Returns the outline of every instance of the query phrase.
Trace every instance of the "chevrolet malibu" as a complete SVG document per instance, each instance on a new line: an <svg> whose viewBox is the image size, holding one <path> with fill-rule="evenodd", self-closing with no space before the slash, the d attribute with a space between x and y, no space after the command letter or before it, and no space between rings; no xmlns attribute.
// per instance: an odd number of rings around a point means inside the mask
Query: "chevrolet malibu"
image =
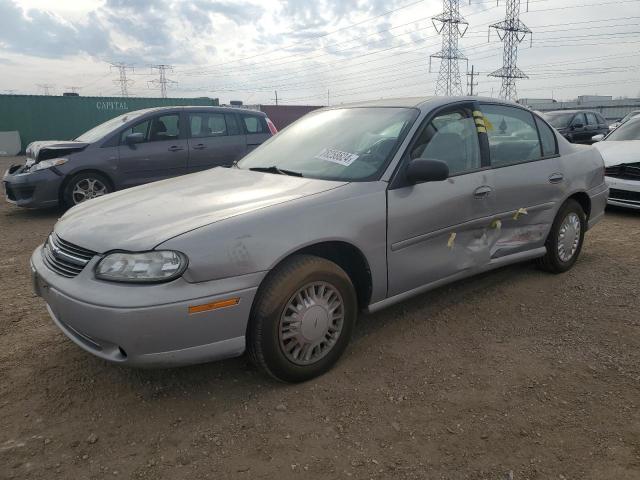
<svg viewBox="0 0 640 480"><path fill-rule="evenodd" d="M246 351L258 367L279 380L297 383L326 372L346 350L360 310L372 312L452 281L509 264L533 259L553 274L568 271L579 257L585 233L602 217L607 199L603 160L596 149L571 145L539 116L515 104L474 97L437 98L386 100L325 109L309 114L263 144L231 168L219 168L122 191L74 207L65 214L31 260L35 290L45 300L54 323L77 345L102 359L131 366L175 366L238 356Z"/></svg>

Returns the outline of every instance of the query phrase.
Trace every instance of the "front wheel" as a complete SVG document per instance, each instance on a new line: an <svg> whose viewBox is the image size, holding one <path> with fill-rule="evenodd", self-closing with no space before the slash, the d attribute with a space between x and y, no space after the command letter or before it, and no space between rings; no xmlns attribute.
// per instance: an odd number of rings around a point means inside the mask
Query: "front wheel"
<svg viewBox="0 0 640 480"><path fill-rule="evenodd" d="M252 362L265 372L277 379L286 382L301 382L323 374L333 366L346 349L353 331L357 315L357 300L355 290L349 276L338 265L325 259L309 255L296 255L286 260L269 274L259 291L252 313L247 333L247 349Z"/></svg>
<svg viewBox="0 0 640 480"><path fill-rule="evenodd" d="M552 273L562 273L568 271L575 263L581 251L582 247L587 223L584 211L579 203L573 199L569 199L561 207L554 221L550 232L545 244L547 252L538 262L543 269Z"/></svg>
<svg viewBox="0 0 640 480"><path fill-rule="evenodd" d="M93 172L75 174L66 184L62 194L62 198L65 205L68 208L84 202L91 199L105 195L113 191L110 182L104 175Z"/></svg>

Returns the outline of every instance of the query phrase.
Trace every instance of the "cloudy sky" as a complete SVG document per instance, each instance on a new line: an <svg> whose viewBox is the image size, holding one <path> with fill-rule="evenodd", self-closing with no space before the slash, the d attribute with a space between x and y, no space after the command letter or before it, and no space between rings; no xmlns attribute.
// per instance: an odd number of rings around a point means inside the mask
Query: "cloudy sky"
<svg viewBox="0 0 640 480"><path fill-rule="evenodd" d="M81 95L119 95L116 70L108 64L121 61L133 67L128 72L130 95L158 96L157 84L151 82L158 77L149 65L166 64L174 66L166 77L176 82L169 85L169 96L182 97L208 96L251 103L272 103L276 90L281 103L326 105L371 98L433 94L439 65L436 59L429 73L429 56L439 50L442 43L430 19L442 11L442 0L73 0L0 0L0 93L43 93L42 84L49 84L53 95L77 86ZM530 0L528 13L523 1L521 19L533 32L533 43L527 37L519 48L518 66L531 77L518 82L519 97L568 99L584 94L640 97L640 0ZM460 12L470 25L459 45L478 72L476 92L497 97L501 82L486 75L502 65L502 46L495 32L487 39L488 26L505 16L505 0L461 0ZM466 89L467 62L459 63Z"/></svg>

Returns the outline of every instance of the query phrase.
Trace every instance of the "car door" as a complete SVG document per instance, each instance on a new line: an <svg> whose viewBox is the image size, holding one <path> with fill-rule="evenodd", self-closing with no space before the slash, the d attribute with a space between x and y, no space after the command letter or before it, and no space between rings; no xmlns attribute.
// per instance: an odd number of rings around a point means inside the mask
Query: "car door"
<svg viewBox="0 0 640 480"><path fill-rule="evenodd" d="M187 141L181 128L180 113L162 113L140 121L120 133L120 139L118 149L118 172L119 184L125 187L129 187L181 175L187 173ZM144 140L140 143L127 143L127 136L133 133L141 133Z"/></svg>
<svg viewBox="0 0 640 480"><path fill-rule="evenodd" d="M229 166L244 156L246 152L246 137L241 129L235 113L195 111L187 112L189 132L189 148L188 171L192 172L219 166Z"/></svg>
<svg viewBox="0 0 640 480"><path fill-rule="evenodd" d="M595 113L598 123L598 129L597 134L602 134L606 135L609 131L608 124L606 120L603 116L598 113Z"/></svg>
<svg viewBox="0 0 640 480"><path fill-rule="evenodd" d="M586 123L586 119L584 113L577 113L572 120L570 126L572 141L575 143L582 143L586 141L588 137L588 132Z"/></svg>
<svg viewBox="0 0 640 480"><path fill-rule="evenodd" d="M585 112L586 122L586 129L588 134L585 139L588 143L592 143L592 137L599 133L598 125L598 121L595 114L591 112Z"/></svg>
<svg viewBox="0 0 640 480"><path fill-rule="evenodd" d="M242 126L246 135L247 152L249 152L270 138L271 134L265 116L261 115L249 114L242 113L240 115Z"/></svg>
<svg viewBox="0 0 640 480"><path fill-rule="evenodd" d="M477 270L489 262L488 250L492 235L490 219L494 209L494 196L493 175L482 152L479 132L484 128L474 120L472 103L462 103L437 112L422 125L405 154L400 168L388 191L388 295L392 296L449 278L459 273ZM447 162L450 174L448 180L411 185L407 183L403 171L413 158L425 158Z"/></svg>
<svg viewBox="0 0 640 480"><path fill-rule="evenodd" d="M541 119L526 109L502 105L481 104L480 108L485 118L491 165L494 173L495 195L497 208L496 219L498 237L491 249L491 258L493 259L543 246L559 203L563 197L565 187L564 174L558 155L556 138L552 129Z"/></svg>

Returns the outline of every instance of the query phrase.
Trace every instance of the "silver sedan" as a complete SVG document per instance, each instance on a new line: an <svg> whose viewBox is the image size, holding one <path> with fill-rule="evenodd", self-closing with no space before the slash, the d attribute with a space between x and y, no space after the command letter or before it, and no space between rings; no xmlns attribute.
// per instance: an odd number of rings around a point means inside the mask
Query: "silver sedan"
<svg viewBox="0 0 640 480"><path fill-rule="evenodd" d="M62 217L45 243L34 252L31 261L36 292L44 298L54 323L76 344L104 360L135 366L174 366L238 356L247 351L259 368L281 381L300 382L326 372L346 350L360 310L373 312L449 282L512 263L535 259L545 270L559 274L571 268L579 257L585 232L602 217L607 199L603 160L596 149L572 146L539 116L512 103L474 97L438 98L379 101L325 109L309 114L262 145L231 168L219 168L114 193L74 207Z"/></svg>

